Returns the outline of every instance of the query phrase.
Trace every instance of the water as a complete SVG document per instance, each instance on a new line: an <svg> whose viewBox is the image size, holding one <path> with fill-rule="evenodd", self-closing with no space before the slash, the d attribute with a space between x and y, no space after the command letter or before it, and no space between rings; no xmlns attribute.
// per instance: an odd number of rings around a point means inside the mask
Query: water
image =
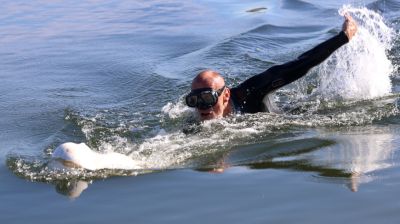
<svg viewBox="0 0 400 224"><path fill-rule="evenodd" d="M190 1L75 1L63 2L41 1L21 1L3 2L0 11L0 78L0 143L0 209L2 222L17 223L31 221L67 223L76 222L202 223L206 222L257 223L273 222L334 223L346 221L393 223L399 219L397 202L400 140L399 99L399 1L292 1ZM234 116L196 126L187 123L195 114L183 105L183 97L189 90L191 79L204 68L217 69L226 79L229 86L233 86L273 65L288 61L341 30L343 12L350 12L360 25L358 35L305 77L268 97L276 113ZM142 170L54 170L49 166L51 153L57 145L67 141L84 142L97 151L123 153L146 164Z"/></svg>

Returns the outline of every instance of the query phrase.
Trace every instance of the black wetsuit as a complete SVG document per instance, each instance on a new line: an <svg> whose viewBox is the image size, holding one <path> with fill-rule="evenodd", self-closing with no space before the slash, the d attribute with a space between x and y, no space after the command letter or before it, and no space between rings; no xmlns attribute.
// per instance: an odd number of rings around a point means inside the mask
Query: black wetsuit
<svg viewBox="0 0 400 224"><path fill-rule="evenodd" d="M256 113L265 111L265 107L263 103L263 99L267 94L304 76L311 68L319 64L329 57L334 51L349 41L345 33L342 31L340 33L301 55L296 59L281 65L274 66L265 71L246 80L238 86L231 89L231 99L234 105L235 112L242 113Z"/></svg>

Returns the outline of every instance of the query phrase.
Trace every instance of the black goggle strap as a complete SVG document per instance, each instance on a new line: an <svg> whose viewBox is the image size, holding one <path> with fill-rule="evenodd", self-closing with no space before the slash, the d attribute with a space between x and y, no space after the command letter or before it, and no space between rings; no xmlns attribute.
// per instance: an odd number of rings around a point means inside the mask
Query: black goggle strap
<svg viewBox="0 0 400 224"><path fill-rule="evenodd" d="M220 96L224 90L226 86L223 86L223 87L219 89L216 91L218 94L218 96Z"/></svg>

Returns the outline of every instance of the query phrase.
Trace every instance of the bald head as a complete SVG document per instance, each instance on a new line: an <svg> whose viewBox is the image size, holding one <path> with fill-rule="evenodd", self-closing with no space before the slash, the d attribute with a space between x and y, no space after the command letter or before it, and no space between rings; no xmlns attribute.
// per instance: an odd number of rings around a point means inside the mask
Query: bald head
<svg viewBox="0 0 400 224"><path fill-rule="evenodd" d="M210 70L206 70L201 72L193 79L191 87L193 89L206 88L219 89L225 86L225 82L222 76L217 73L217 72Z"/></svg>

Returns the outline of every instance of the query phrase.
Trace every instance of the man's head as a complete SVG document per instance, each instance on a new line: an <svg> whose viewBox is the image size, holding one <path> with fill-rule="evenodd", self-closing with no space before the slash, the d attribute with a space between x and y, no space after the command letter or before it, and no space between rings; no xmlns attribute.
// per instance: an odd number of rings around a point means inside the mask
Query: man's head
<svg viewBox="0 0 400 224"><path fill-rule="evenodd" d="M196 107L198 113L199 113L201 120L207 120L211 119L218 118L228 115L231 111L230 100L230 92L229 88L225 87L225 82L222 76L220 76L216 71L207 70L200 73L193 79L191 87L191 93L186 97L186 101L188 105L192 107Z"/></svg>

